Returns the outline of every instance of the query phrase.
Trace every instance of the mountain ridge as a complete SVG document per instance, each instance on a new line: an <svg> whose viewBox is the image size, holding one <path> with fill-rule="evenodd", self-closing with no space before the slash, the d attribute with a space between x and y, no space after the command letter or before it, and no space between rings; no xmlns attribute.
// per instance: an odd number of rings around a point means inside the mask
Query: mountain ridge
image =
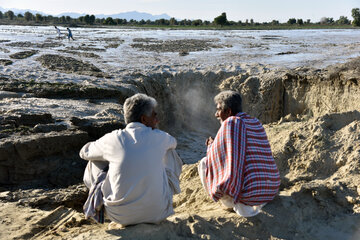
<svg viewBox="0 0 360 240"><path fill-rule="evenodd" d="M150 14L150 13L134 11L131 11L127 12L112 14L93 14L97 19L98 18L104 18L111 17L114 19L116 18L129 20L133 19L137 21L144 20L149 20L153 21L159 19L170 19L171 17L165 13L157 15ZM52 15L43 12L29 9L20 9L12 8L8 9L0 7L0 11L4 13L9 10L13 11L16 15L19 14L23 14L28 11L32 13L33 14L40 14L45 16L48 15ZM81 16L84 16L88 14L87 13L67 12L55 15L52 16L58 17L65 16L69 16L72 18L77 18ZM91 13L87 15L92 15Z"/></svg>

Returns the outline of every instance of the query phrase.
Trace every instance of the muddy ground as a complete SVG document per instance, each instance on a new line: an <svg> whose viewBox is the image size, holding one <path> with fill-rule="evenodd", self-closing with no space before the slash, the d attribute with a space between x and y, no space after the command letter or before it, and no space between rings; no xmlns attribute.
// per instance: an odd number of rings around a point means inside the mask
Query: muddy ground
<svg viewBox="0 0 360 240"><path fill-rule="evenodd" d="M187 72L172 74L134 75L118 89L102 88L71 83L34 82L3 77L0 82L0 211L0 238L9 239L212 239L358 239L360 235L360 188L360 101L359 75L360 59L354 59L344 64L339 64L322 69L305 68L272 70L259 65L257 71L251 70L239 73L213 72ZM108 132L125 126L122 114L122 105L125 99L137 92L147 93L158 100L162 128L174 135L178 140L178 152L185 162L181 179L181 194L174 197L175 214L159 225L142 224L121 229L107 229L108 221L102 226L84 218L81 209L88 192L82 182L82 175L86 162L79 158L78 152L82 145ZM196 169L196 162L206 153L204 142L207 136L215 134L219 125L213 117L214 107L210 100L219 90L232 89L242 93L245 111L261 120L265 126L281 176L281 187L279 195L256 217L243 218L225 210L206 195L202 188ZM91 71L92 66L78 61L79 68L64 63L72 59L51 56L47 61L42 55L44 67L57 71Z"/></svg>

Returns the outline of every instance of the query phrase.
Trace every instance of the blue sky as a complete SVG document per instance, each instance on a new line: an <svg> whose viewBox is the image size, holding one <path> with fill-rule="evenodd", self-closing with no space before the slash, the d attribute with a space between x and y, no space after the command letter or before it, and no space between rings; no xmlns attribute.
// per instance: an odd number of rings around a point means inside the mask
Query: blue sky
<svg viewBox="0 0 360 240"><path fill-rule="evenodd" d="M75 0L0 0L0 7L5 8L12 8L37 10L48 14L55 15L66 12L72 12L92 14L113 14L131 11L147 12L156 15L165 13L178 19L193 19L212 20L223 12L226 12L228 19L236 21L240 20L244 21L252 18L258 22L277 20L284 22L291 18L311 19L313 22L318 21L323 17L332 17L336 20L341 16L346 16L351 20L351 8L360 8L360 0L275 0L175 0Z"/></svg>

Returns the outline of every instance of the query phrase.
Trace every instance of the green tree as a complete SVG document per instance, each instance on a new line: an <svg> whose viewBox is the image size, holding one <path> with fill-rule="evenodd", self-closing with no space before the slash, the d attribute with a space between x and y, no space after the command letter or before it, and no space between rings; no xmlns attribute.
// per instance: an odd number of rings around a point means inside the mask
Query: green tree
<svg viewBox="0 0 360 240"><path fill-rule="evenodd" d="M46 17L47 21L53 21L54 19L55 18L51 15L49 15Z"/></svg>
<svg viewBox="0 0 360 240"><path fill-rule="evenodd" d="M0 19L4 18L3 17L3 14L0 10Z"/></svg>
<svg viewBox="0 0 360 240"><path fill-rule="evenodd" d="M83 20L85 20L83 21L87 24L90 24L90 16L89 15L85 15Z"/></svg>
<svg viewBox="0 0 360 240"><path fill-rule="evenodd" d="M352 21L352 25L355 26L360 26L360 12L359 8L353 8L352 11L352 17L355 19Z"/></svg>
<svg viewBox="0 0 360 240"><path fill-rule="evenodd" d="M96 17L94 15L90 15L89 20L89 24L92 25L95 23Z"/></svg>
<svg viewBox="0 0 360 240"><path fill-rule="evenodd" d="M35 16L36 22L40 22L43 21L43 16L42 15L37 13Z"/></svg>
<svg viewBox="0 0 360 240"><path fill-rule="evenodd" d="M6 17L11 20L13 20L15 16L14 12L10 10L6 12L5 13L5 17Z"/></svg>
<svg viewBox="0 0 360 240"><path fill-rule="evenodd" d="M303 19L297 19L296 23L299 25L303 25L304 24Z"/></svg>
<svg viewBox="0 0 360 240"><path fill-rule="evenodd" d="M335 22L340 25L345 25L350 24L350 20L345 16L340 16L340 18Z"/></svg>
<svg viewBox="0 0 360 240"><path fill-rule="evenodd" d="M32 13L27 11L26 13L25 11L24 17L26 21L31 21L33 18L33 14Z"/></svg>
<svg viewBox="0 0 360 240"><path fill-rule="evenodd" d="M227 24L228 20L227 19L226 13L224 11L221 15L215 18L214 19L214 24L223 26Z"/></svg>
<svg viewBox="0 0 360 240"><path fill-rule="evenodd" d="M170 23L170 21L163 18L161 19L159 19L155 20L155 24L158 25L169 25Z"/></svg>
<svg viewBox="0 0 360 240"><path fill-rule="evenodd" d="M174 18L170 18L169 22L170 20L170 25L178 25L178 23L176 19Z"/></svg>
<svg viewBox="0 0 360 240"><path fill-rule="evenodd" d="M113 19L112 17L108 17L108 19L107 17L103 23L106 25L116 25L116 23Z"/></svg>
<svg viewBox="0 0 360 240"><path fill-rule="evenodd" d="M195 26L199 26L203 24L201 23L203 23L201 19L197 19L197 20L192 21L192 25Z"/></svg>
<svg viewBox="0 0 360 240"><path fill-rule="evenodd" d="M296 23L296 19L295 18L291 18L286 22L289 24L295 24Z"/></svg>
<svg viewBox="0 0 360 240"><path fill-rule="evenodd" d="M271 25L279 25L279 21L277 20L272 20Z"/></svg>

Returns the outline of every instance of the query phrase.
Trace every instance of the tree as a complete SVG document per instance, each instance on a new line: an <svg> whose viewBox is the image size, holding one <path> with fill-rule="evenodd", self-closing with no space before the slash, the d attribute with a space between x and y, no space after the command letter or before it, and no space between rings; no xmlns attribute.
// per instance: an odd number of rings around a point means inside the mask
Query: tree
<svg viewBox="0 0 360 240"><path fill-rule="evenodd" d="M106 20L104 22L105 25L116 25L116 23L113 19L112 17L110 17L106 18Z"/></svg>
<svg viewBox="0 0 360 240"><path fill-rule="evenodd" d="M83 20L85 20L83 21L87 24L90 24L90 16L89 15L85 15Z"/></svg>
<svg viewBox="0 0 360 240"><path fill-rule="evenodd" d="M170 25L177 25L178 23L176 19L174 18L170 18L169 22L170 20Z"/></svg>
<svg viewBox="0 0 360 240"><path fill-rule="evenodd" d="M277 20L272 20L271 25L279 25L279 21Z"/></svg>
<svg viewBox="0 0 360 240"><path fill-rule="evenodd" d="M352 11L352 17L355 19L352 21L352 25L355 26L360 26L360 12L359 8L353 8Z"/></svg>
<svg viewBox="0 0 360 240"><path fill-rule="evenodd" d="M296 19L295 18L291 18L286 22L289 24L295 24L296 23Z"/></svg>
<svg viewBox="0 0 360 240"><path fill-rule="evenodd" d="M40 22L43 21L43 18L41 14L36 14L36 17L35 15L36 22Z"/></svg>
<svg viewBox="0 0 360 240"><path fill-rule="evenodd" d="M15 16L14 12L10 10L6 12L5 13L5 17L10 18L8 19L13 20Z"/></svg>
<svg viewBox="0 0 360 240"><path fill-rule="evenodd" d="M94 15L90 15L89 20L89 24L92 25L95 23L96 17Z"/></svg>
<svg viewBox="0 0 360 240"><path fill-rule="evenodd" d="M297 24L299 25L303 25L304 24L303 19L297 19Z"/></svg>
<svg viewBox="0 0 360 240"><path fill-rule="evenodd" d="M197 20L192 21L192 25L194 26L198 26L202 25L202 20L201 19L197 19Z"/></svg>
<svg viewBox="0 0 360 240"><path fill-rule="evenodd" d="M350 24L350 20L345 16L340 16L340 18L335 22L340 25L345 25Z"/></svg>
<svg viewBox="0 0 360 240"><path fill-rule="evenodd" d="M155 20L155 24L158 25L169 25L170 23L170 21L163 18Z"/></svg>
<svg viewBox="0 0 360 240"><path fill-rule="evenodd" d="M4 18L3 17L3 14L0 10L0 19Z"/></svg>
<svg viewBox="0 0 360 240"><path fill-rule="evenodd" d="M214 24L223 26L227 24L228 21L227 20L226 14L224 11L221 15L215 18L214 19Z"/></svg>
<svg viewBox="0 0 360 240"><path fill-rule="evenodd" d="M33 18L33 14L32 13L27 11L26 13L25 11L24 17L26 21L31 21Z"/></svg>

